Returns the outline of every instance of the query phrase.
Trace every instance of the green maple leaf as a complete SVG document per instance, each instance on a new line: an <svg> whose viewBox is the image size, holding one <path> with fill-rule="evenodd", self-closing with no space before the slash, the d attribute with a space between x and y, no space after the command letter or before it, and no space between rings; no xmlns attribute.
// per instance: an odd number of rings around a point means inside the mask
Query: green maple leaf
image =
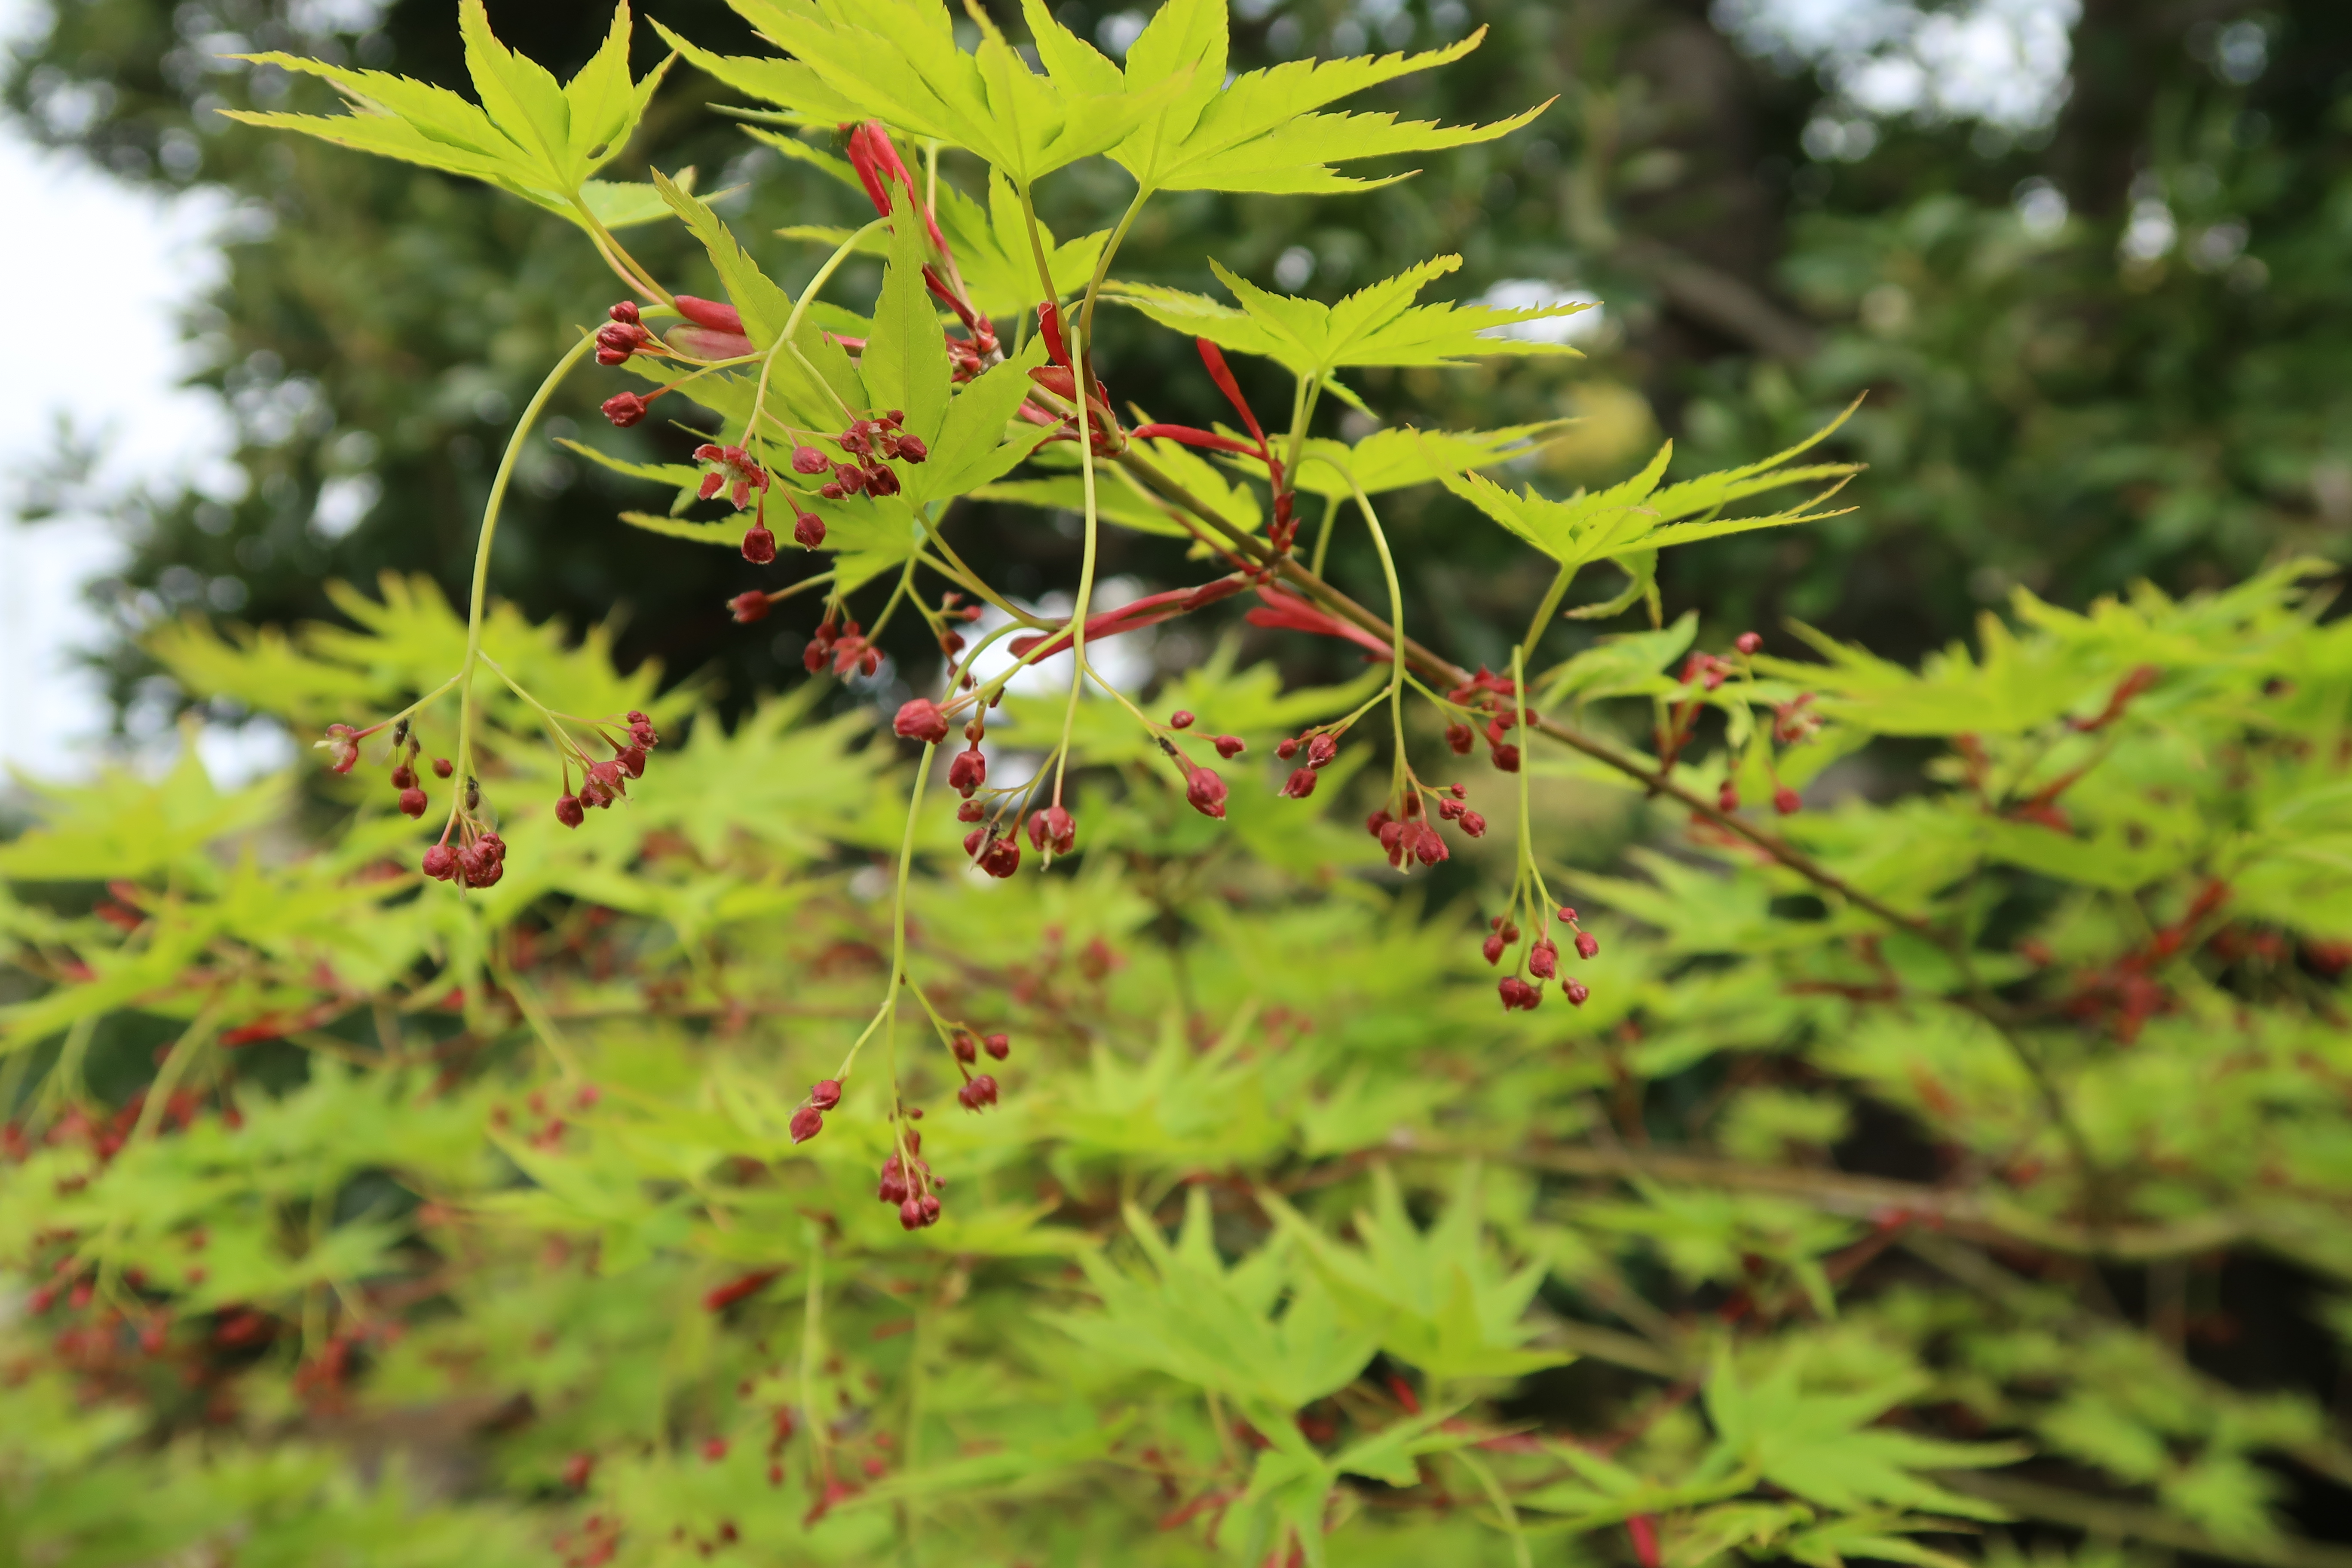
<svg viewBox="0 0 2352 1568"><path fill-rule="evenodd" d="M582 225L610 228L653 221L667 214L661 199L647 186L599 181L591 177L625 148L671 61L667 59L635 82L627 74L631 21L625 0L616 7L605 42L570 83L559 83L544 68L506 48L492 33L481 0L464 0L459 14L467 62L480 104L445 89L385 72L354 68L272 52L237 58L327 79L350 100L352 111L341 117L227 110L228 117L257 126L295 131L341 145L484 181Z"/></svg>
<svg viewBox="0 0 2352 1568"><path fill-rule="evenodd" d="M1176 0L1160 6L1118 67L1057 21L1040 0L1024 0L1024 14L1049 78L1066 91L1150 105L1133 128L1109 152L1146 192L1199 190L1277 194L1323 194L1370 188L1408 175L1367 180L1339 174L1331 163L1432 151L1494 140L1532 121L1550 101L1498 123L1456 127L1399 120L1388 113L1323 113L1325 107L1373 86L1460 58L1480 45L1485 28L1446 47L1418 54L1291 62L1227 79L1227 14L1223 0Z"/></svg>
<svg viewBox="0 0 2352 1568"><path fill-rule="evenodd" d="M1673 450L1668 442L1642 471L1617 485L1556 501L1529 488L1517 495L1478 473L1442 477L1448 488L1495 521L1566 567L1767 528L1788 526L1843 514L1813 510L1861 468L1855 464L1822 464L1793 468L1781 466L1833 433L1853 411L1849 409L1802 442L1758 462L1659 488ZM1722 509L1754 495L1788 485L1835 481L1802 504L1761 515L1724 518Z"/></svg>
<svg viewBox="0 0 2352 1568"><path fill-rule="evenodd" d="M1334 372L1350 366L1452 366L1495 355L1577 355L1569 345L1492 335L1496 330L1577 312L1589 307L1580 302L1524 309L1443 302L1417 306L1412 302L1429 282L1461 267L1460 257L1444 255L1367 287L1334 304L1274 294L1244 280L1212 259L1212 270L1240 302L1238 308L1223 306L1207 297L1157 286L1113 283L1105 291L1164 326L1241 352L1273 358L1301 376L1328 383Z"/></svg>

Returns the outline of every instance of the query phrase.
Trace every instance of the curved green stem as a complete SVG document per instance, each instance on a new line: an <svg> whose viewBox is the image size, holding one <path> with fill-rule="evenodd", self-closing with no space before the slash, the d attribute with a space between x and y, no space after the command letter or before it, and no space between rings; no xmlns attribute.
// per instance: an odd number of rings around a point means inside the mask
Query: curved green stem
<svg viewBox="0 0 2352 1568"><path fill-rule="evenodd" d="M1521 647L1531 658L1541 637L1559 610L1577 570L1576 565L1564 563L1559 569L1551 584L1536 611Z"/></svg>
<svg viewBox="0 0 2352 1568"><path fill-rule="evenodd" d="M1097 563L1098 527L1097 489L1089 414L1090 401L1081 387L1076 409L1077 437L1081 460L1084 514L1084 538L1081 575L1069 628L1074 664L1063 729L1055 757L1053 805L1061 805L1070 741L1086 676L1086 631ZM1072 330L1069 339L1074 363L1085 363L1083 331Z"/></svg>
<svg viewBox="0 0 2352 1568"><path fill-rule="evenodd" d="M1139 184L1139 188L1105 244L1087 289L1079 316L1079 328L1090 340L1095 308L1113 258L1130 227L1152 192L1151 186Z"/></svg>
<svg viewBox="0 0 2352 1568"><path fill-rule="evenodd" d="M1391 796L1401 791L1408 772L1402 704L1407 668L1401 584L1393 559L1370 500L1350 470L1328 458L1318 458L1347 482L1364 519L1381 561L1390 598L1389 629L1391 635L1391 671L1387 694L1391 701L1395 750L1392 770Z"/></svg>
<svg viewBox="0 0 2352 1568"><path fill-rule="evenodd" d="M522 413L496 472L480 529L469 599L467 650L457 679L461 697L461 710L457 785L452 801L452 823L462 807L475 775L473 747L475 704L471 674L480 656L488 570L499 512L525 437L563 378L594 348L593 337L584 334L549 374Z"/></svg>
<svg viewBox="0 0 2352 1568"><path fill-rule="evenodd" d="M895 1016L898 989L906 970L906 914L913 850L924 794L937 746L925 744L910 795L909 805L898 857L893 910L893 965L884 1000L877 1014L853 1045L835 1076L837 1080L848 1080L863 1046L879 1026Z"/></svg>

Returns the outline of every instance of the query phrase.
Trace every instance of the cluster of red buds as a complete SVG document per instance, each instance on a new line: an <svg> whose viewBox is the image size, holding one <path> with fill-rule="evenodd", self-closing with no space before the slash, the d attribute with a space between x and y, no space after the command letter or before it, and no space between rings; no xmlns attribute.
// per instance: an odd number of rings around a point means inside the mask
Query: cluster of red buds
<svg viewBox="0 0 2352 1568"><path fill-rule="evenodd" d="M843 1088L838 1080L827 1079L820 1080L813 1086L808 1097L791 1117L788 1129L792 1142L796 1145L814 1137L824 1127L824 1113L838 1106Z"/></svg>
<svg viewBox="0 0 2352 1568"><path fill-rule="evenodd" d="M1278 793L1282 797L1302 800L1313 795L1320 771L1337 758L1338 735L1330 732L1318 732L1308 736L1286 738L1275 748L1277 759L1292 762L1304 747L1305 765L1294 770Z"/></svg>
<svg viewBox="0 0 2352 1568"><path fill-rule="evenodd" d="M884 459L894 459L914 466L928 460L928 447L919 437L903 431L904 411L890 409L875 417L854 420L835 439L838 446L856 461L833 461L815 447L805 445L795 447L792 461L795 472L809 478L831 471L831 479L817 489L824 499L838 500L858 493L878 498L899 494L901 482Z"/></svg>
<svg viewBox="0 0 2352 1568"><path fill-rule="evenodd" d="M595 332L597 363L607 367L614 367L624 363L636 353L648 347L655 341L652 332L642 324L640 307L633 300L621 300L608 308L608 322Z"/></svg>
<svg viewBox="0 0 2352 1568"><path fill-rule="evenodd" d="M404 717L390 721L393 731L389 776L390 786L397 793L398 809L412 818L422 817L429 803L416 767L421 749L409 719ZM360 742L384 727L381 724L359 731L343 723L330 724L324 739L315 744L328 752L331 772L348 774L359 758ZM431 765L434 775L446 780L451 776L454 767L447 759L436 759Z"/></svg>
<svg viewBox="0 0 2352 1568"><path fill-rule="evenodd" d="M858 623L852 618L836 626L833 618L838 606L829 605L825 616L803 652L803 665L812 675L831 662L835 678L845 679L854 672L869 677L877 672L882 654L862 632Z"/></svg>
<svg viewBox="0 0 2352 1568"><path fill-rule="evenodd" d="M1517 742L1505 739L1519 726L1521 717L1515 710L1516 684L1509 676L1494 673L1482 666L1469 680L1447 694L1450 703L1486 715L1482 731L1475 731L1467 722L1450 722L1444 736L1450 750L1456 755L1469 755L1481 733L1488 745L1491 763L1499 772L1517 773L1522 764ZM1525 714L1526 722L1532 723L1538 715L1530 709Z"/></svg>
<svg viewBox="0 0 2352 1568"><path fill-rule="evenodd" d="M452 849L446 829L443 840L425 850L419 868L436 880L453 881L467 888L488 889L502 879L505 843L494 829L478 829L471 817L459 817L451 826L458 832L459 843Z"/></svg>
<svg viewBox="0 0 2352 1568"><path fill-rule="evenodd" d="M941 1201L936 1193L945 1184L919 1157L920 1133L913 1128L907 1128L900 1138L905 1153L894 1152L886 1158L878 1173L877 1200L896 1207L902 1228L909 1232L936 1224L941 1212Z"/></svg>
<svg viewBox="0 0 2352 1568"><path fill-rule="evenodd" d="M625 795L626 782L643 777L649 751L658 746L660 739L646 715L633 710L625 715L625 743L600 727L597 733L614 752L613 757L594 762L575 748L564 760L564 790L553 805L556 818L569 828L582 826L587 807L605 809ZM570 771L574 760L583 767L583 781L578 795L572 793Z"/></svg>
<svg viewBox="0 0 2352 1568"><path fill-rule="evenodd" d="M1591 994L1588 988L1576 978L1560 974L1559 947L1549 934L1549 916L1544 915L1535 941L1529 946L1519 967L1532 979L1522 978L1517 972L1504 976L1498 983L1498 993L1506 1010L1533 1010L1540 1005L1543 983L1559 978L1563 994L1573 1006L1581 1006ZM1498 915L1491 919L1489 935L1482 942L1481 953L1490 965L1497 964L1505 953L1521 941L1523 934L1513 918ZM1557 917L1573 934L1573 948L1580 959L1590 961L1599 953L1599 941L1580 927L1576 910L1561 906Z"/></svg>
<svg viewBox="0 0 2352 1568"><path fill-rule="evenodd" d="M1010 1037L1002 1032L981 1037L966 1026L957 1025L949 1033L950 1049L963 1082L957 1091L958 1102L967 1110L977 1111L998 1103L999 1083L990 1073L971 1071L981 1052L1000 1062L1009 1058Z"/></svg>
<svg viewBox="0 0 2352 1568"><path fill-rule="evenodd" d="M1440 820L1456 822L1465 835L1475 839L1484 836L1487 825L1483 816L1465 805L1465 787L1457 783L1440 790L1430 790L1410 782L1398 812L1382 809L1367 817L1366 830L1379 841L1392 868L1407 870L1414 861L1427 868L1450 858L1450 848L1438 828L1426 818L1423 795L1435 801L1435 815Z"/></svg>

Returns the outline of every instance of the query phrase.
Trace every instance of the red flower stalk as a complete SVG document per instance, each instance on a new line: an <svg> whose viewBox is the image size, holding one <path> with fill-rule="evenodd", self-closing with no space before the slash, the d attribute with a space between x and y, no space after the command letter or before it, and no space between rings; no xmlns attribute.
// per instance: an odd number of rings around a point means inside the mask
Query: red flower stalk
<svg viewBox="0 0 2352 1568"><path fill-rule="evenodd" d="M1176 589L1144 596L1113 610L1089 616L1086 624L1086 638L1089 642L1135 630L1202 608L1242 591L1249 584L1246 578L1235 574L1191 589ZM1070 647L1071 636L1066 628L1055 634L1029 634L1011 639L1008 649L1016 659L1042 647L1035 657L1041 661Z"/></svg>
<svg viewBox="0 0 2352 1568"><path fill-rule="evenodd" d="M1303 631L1351 641L1382 660L1391 658L1392 648L1361 628L1341 621L1301 599L1272 586L1261 585L1257 590L1262 605L1248 611L1244 619L1254 626Z"/></svg>
<svg viewBox="0 0 2352 1568"><path fill-rule="evenodd" d="M782 1270L767 1269L745 1274L708 1292L702 1300L705 1310L716 1313L756 1293L777 1277Z"/></svg>

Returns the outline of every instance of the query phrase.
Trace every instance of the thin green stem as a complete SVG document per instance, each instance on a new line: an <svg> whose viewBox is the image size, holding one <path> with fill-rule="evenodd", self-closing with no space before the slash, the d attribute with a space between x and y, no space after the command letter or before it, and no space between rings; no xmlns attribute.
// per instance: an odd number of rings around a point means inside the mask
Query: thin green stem
<svg viewBox="0 0 2352 1568"><path fill-rule="evenodd" d="M1551 584L1536 610L1520 648L1531 658L1542 636L1558 612L1577 570L1576 566L1563 563L1559 569Z"/></svg>
<svg viewBox="0 0 2352 1568"><path fill-rule="evenodd" d="M1085 679L1087 625L1097 563L1098 531L1097 485L1089 417L1090 403L1082 387L1076 411L1078 447L1081 459L1084 515L1084 535L1081 576L1069 626L1074 665L1063 727L1055 763L1054 805L1061 805L1070 742ZM1083 331L1073 329L1069 338L1074 363L1085 363Z"/></svg>
<svg viewBox="0 0 2352 1568"><path fill-rule="evenodd" d="M1130 227L1152 192L1150 187L1139 184L1136 193L1105 244L1088 284L1080 311L1079 329L1090 341L1096 304L1112 259Z"/></svg>
<svg viewBox="0 0 2352 1568"><path fill-rule="evenodd" d="M1310 571L1319 577L1324 572L1328 550L1335 529L1337 514L1341 502L1340 497L1327 498L1327 505L1312 555Z"/></svg>
<svg viewBox="0 0 2352 1568"><path fill-rule="evenodd" d="M851 1048L835 1077L845 1081L851 1076L858 1054L877 1026L894 1018L900 982L906 972L906 915L913 851L924 794L937 747L928 743L923 748L913 786L898 862L893 909L893 967L881 1007Z"/></svg>
<svg viewBox="0 0 2352 1568"><path fill-rule="evenodd" d="M554 366L526 406L507 446L495 476L480 528L469 599L467 649L457 678L461 704L457 787L452 795L452 824L464 805L476 773L473 755L475 704L472 681L473 669L480 656L489 564L501 506L526 436L563 379L594 347L593 336L585 334Z"/></svg>

